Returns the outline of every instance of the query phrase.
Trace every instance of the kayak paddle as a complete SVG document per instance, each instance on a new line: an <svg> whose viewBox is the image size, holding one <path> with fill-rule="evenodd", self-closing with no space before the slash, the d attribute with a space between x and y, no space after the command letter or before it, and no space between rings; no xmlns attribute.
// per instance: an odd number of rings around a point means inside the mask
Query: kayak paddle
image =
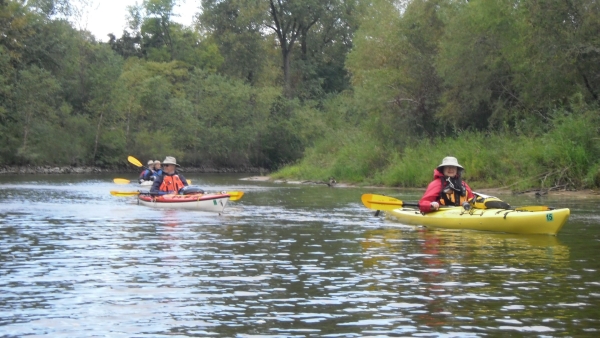
<svg viewBox="0 0 600 338"><path fill-rule="evenodd" d="M123 197L136 196L140 194L140 192L138 191L133 191L129 192L125 191L110 191L111 195L119 197Z"/></svg>
<svg viewBox="0 0 600 338"><path fill-rule="evenodd" d="M379 211L389 211L403 207L419 207L419 203L409 202L405 202L395 198L387 196L372 194L363 194L361 198L364 205L368 208ZM547 206L524 206L522 207L518 207L511 209L517 211L528 211L532 212L541 211L547 211L555 209ZM447 208L447 206L440 206L440 208ZM482 194L478 194L476 195L482 196Z"/></svg>
<svg viewBox="0 0 600 338"><path fill-rule="evenodd" d="M134 165L138 167L143 167L142 163L139 160L132 156L128 156L128 162L129 162Z"/></svg>
<svg viewBox="0 0 600 338"><path fill-rule="evenodd" d="M111 195L118 197L125 197L136 196L142 193L146 194L149 192L131 191L110 191ZM236 201L240 199L241 199L244 194L244 192L240 191L229 191L224 193L230 195L230 200L232 201Z"/></svg>
<svg viewBox="0 0 600 338"><path fill-rule="evenodd" d="M227 191L229 192L225 192L230 195L230 200L232 201L236 201L242 198L244 194L244 192L240 191Z"/></svg>
<svg viewBox="0 0 600 338"><path fill-rule="evenodd" d="M114 181L113 182L117 184L129 184L130 182L131 181L126 179L120 178L116 178L112 180Z"/></svg>
<svg viewBox="0 0 600 338"><path fill-rule="evenodd" d="M366 207L371 209L376 210L390 211L405 206L409 206L418 207L418 203L407 203L392 197L382 195L370 194L363 194L361 198L362 202Z"/></svg>

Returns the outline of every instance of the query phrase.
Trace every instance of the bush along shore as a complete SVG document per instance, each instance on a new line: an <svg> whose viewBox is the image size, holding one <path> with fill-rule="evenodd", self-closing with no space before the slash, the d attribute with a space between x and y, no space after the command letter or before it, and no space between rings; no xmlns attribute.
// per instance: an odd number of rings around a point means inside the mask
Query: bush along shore
<svg viewBox="0 0 600 338"><path fill-rule="evenodd" d="M142 169L138 168L116 167L110 167L106 168L91 166L2 166L0 169L0 175L7 174L89 174L112 173L136 173L141 172ZM183 173L268 173L266 169L250 167L230 168L195 167L182 167L177 170Z"/></svg>
<svg viewBox="0 0 600 338"><path fill-rule="evenodd" d="M585 114L556 114L552 120L551 127L545 132L527 134L511 132L486 133L466 130L456 137L440 137L433 139L416 140L400 151L360 131L353 133L330 133L327 138L306 151L303 159L296 164L285 167L271 175L274 179L325 180L333 176L337 181L365 185L378 185L391 187L424 188L433 179L433 170L445 156L455 156L465 168L464 178L472 187L485 188L501 188L516 192L595 189L600 188L600 141L598 127L600 120L599 111L595 109Z"/></svg>

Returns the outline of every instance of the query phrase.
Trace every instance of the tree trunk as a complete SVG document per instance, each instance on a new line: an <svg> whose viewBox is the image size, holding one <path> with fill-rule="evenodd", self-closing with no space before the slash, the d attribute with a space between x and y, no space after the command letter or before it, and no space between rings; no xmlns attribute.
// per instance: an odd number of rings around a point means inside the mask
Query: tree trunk
<svg viewBox="0 0 600 338"><path fill-rule="evenodd" d="M22 144L23 149L25 149L27 145L27 140L29 128L27 124L24 127L24 133L23 142L23 146Z"/></svg>
<svg viewBox="0 0 600 338"><path fill-rule="evenodd" d="M27 142L29 130L30 125L31 121L32 114L30 113L26 113L25 118L24 125L23 144L23 148L24 150L27 146Z"/></svg>
<svg viewBox="0 0 600 338"><path fill-rule="evenodd" d="M94 166L96 163L96 158L98 145L99 137L100 130L103 117L103 110L100 115L97 127L97 132L96 132L94 149L93 156L93 160Z"/></svg>
<svg viewBox="0 0 600 338"><path fill-rule="evenodd" d="M290 73L290 51L285 49L282 49L283 64L284 86L284 93L287 98L292 98L291 78Z"/></svg>

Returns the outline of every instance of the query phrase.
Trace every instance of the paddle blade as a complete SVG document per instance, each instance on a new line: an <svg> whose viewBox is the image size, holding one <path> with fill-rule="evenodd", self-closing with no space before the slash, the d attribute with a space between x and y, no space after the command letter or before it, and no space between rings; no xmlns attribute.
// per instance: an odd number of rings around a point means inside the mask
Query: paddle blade
<svg viewBox="0 0 600 338"><path fill-rule="evenodd" d="M128 156L128 162L138 167L143 167L142 163L139 160L132 156Z"/></svg>
<svg viewBox="0 0 600 338"><path fill-rule="evenodd" d="M230 200L232 201L236 201L240 199L241 199L244 194L244 192L240 191L230 191L226 193L230 195Z"/></svg>
<svg viewBox="0 0 600 338"><path fill-rule="evenodd" d="M140 192L138 191L128 191L130 192L122 191L110 191L111 195L118 197L125 197L136 196L140 194Z"/></svg>
<svg viewBox="0 0 600 338"><path fill-rule="evenodd" d="M361 199L365 207L375 210L389 211L400 208L405 204L400 200L387 196L372 194L362 194Z"/></svg>
<svg viewBox="0 0 600 338"><path fill-rule="evenodd" d="M119 184L129 184L130 182L131 181L126 179L120 178L115 178L113 181L114 183Z"/></svg>
<svg viewBox="0 0 600 338"><path fill-rule="evenodd" d="M547 206L524 206L522 207L516 207L515 210L520 211L528 211L532 212L543 211L549 211L555 209Z"/></svg>
<svg viewBox="0 0 600 338"><path fill-rule="evenodd" d="M191 186L192 181L188 179L186 179L186 180L189 186L190 184Z"/></svg>

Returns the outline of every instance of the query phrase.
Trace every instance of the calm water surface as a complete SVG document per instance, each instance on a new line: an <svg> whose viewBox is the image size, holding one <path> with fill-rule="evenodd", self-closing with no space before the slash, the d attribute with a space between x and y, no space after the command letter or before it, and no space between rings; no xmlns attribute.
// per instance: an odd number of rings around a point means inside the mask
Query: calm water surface
<svg viewBox="0 0 600 338"><path fill-rule="evenodd" d="M191 211L157 210L137 205L135 198L117 198L110 195L109 190L136 190L136 185L113 185L111 176L62 175L58 176L29 175L25 176L0 176L0 332L1 337L43 336L62 337L385 337L411 336L428 337L530 336L543 337L596 337L600 335L600 224L597 198L572 200L550 196L539 200L521 196L502 197L514 205L544 204L570 207L572 217L557 237L479 233L463 231L428 231L387 221L361 205L360 196L364 192L383 193L408 201L418 200L420 191L308 186L241 181L241 175L189 175L189 179L209 190L243 190L246 196L229 206L223 215Z"/></svg>

